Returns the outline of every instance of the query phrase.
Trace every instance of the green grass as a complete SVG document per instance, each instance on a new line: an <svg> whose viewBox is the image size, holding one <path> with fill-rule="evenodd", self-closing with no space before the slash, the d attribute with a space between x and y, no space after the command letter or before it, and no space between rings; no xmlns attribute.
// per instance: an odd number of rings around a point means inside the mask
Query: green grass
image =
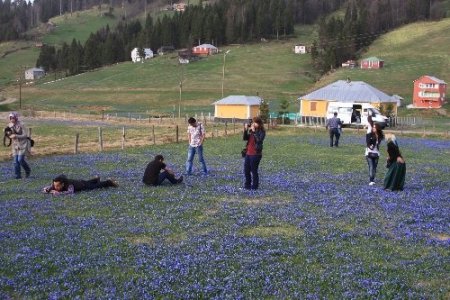
<svg viewBox="0 0 450 300"><path fill-rule="evenodd" d="M3 88L11 88L11 84L15 88L17 88L17 91L8 92L7 95L14 97L18 97L18 91L17 81L20 77L24 78L24 71L29 68L35 67L36 61L40 51L33 42L17 41L0 43L0 70L2 70L0 76L0 94Z"/></svg>
<svg viewBox="0 0 450 300"><path fill-rule="evenodd" d="M183 77L182 105L184 112L190 112L195 108L201 107L205 113L213 111L212 103L221 97L223 55L215 55L185 66L180 66L174 56L157 57L143 64L135 64L127 62L72 77L53 83L34 86L23 92L24 101L29 108L65 109L70 108L81 110L83 106L100 106L107 111L143 111L152 110L170 113L179 102L179 80ZM292 51L293 42L274 42L227 47L221 50L231 49L226 58L226 68L224 84L224 95L235 94L258 95L276 104L282 99L289 99L296 111L298 90L305 90L313 81L307 74L314 74L309 57L294 55Z"/></svg>
<svg viewBox="0 0 450 300"><path fill-rule="evenodd" d="M109 25L110 29L114 29L115 26L119 21L117 17L105 16L106 8L101 11L97 8L91 8L93 9L73 13L72 15L69 13L65 13L64 15L55 17L49 20L57 26L54 30L46 34L43 38L43 42L50 45L61 45L65 42L70 45L73 39L80 41L83 45L91 33L94 33L98 30Z"/></svg>

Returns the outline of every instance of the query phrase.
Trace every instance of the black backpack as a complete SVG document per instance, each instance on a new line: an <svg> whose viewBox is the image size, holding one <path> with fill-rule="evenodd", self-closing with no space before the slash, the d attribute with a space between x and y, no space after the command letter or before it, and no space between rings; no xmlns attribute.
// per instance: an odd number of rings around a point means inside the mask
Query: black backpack
<svg viewBox="0 0 450 300"><path fill-rule="evenodd" d="M28 137L26 138L29 140L31 148L32 147L34 147L35 142L32 138Z"/></svg>

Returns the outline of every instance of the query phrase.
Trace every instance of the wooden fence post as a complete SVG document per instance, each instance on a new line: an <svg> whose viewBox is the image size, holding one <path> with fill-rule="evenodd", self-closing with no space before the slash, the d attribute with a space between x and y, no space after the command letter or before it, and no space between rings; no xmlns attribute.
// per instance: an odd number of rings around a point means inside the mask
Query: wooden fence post
<svg viewBox="0 0 450 300"><path fill-rule="evenodd" d="M155 133L155 125L153 125L152 128L152 132L153 144L155 145L156 144Z"/></svg>
<svg viewBox="0 0 450 300"><path fill-rule="evenodd" d="M103 151L103 144L102 129L101 127L98 127L99 143L99 150L102 151Z"/></svg>
<svg viewBox="0 0 450 300"><path fill-rule="evenodd" d="M123 125L122 132L122 150L124 149L125 143L125 128Z"/></svg>
<svg viewBox="0 0 450 300"><path fill-rule="evenodd" d="M79 134L78 132L75 137L74 153L75 154L79 153L78 152L79 135Z"/></svg>
<svg viewBox="0 0 450 300"><path fill-rule="evenodd" d="M227 136L227 122L225 122L225 136Z"/></svg>
<svg viewBox="0 0 450 300"><path fill-rule="evenodd" d="M179 128L177 124L176 127L176 143L179 143Z"/></svg>

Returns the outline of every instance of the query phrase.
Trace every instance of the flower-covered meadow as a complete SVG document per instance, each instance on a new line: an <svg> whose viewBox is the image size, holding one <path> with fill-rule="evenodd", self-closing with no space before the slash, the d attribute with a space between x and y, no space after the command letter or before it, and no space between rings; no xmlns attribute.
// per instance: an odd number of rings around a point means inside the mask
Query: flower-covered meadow
<svg viewBox="0 0 450 300"><path fill-rule="evenodd" d="M35 298L131 299L184 298L240 299L283 298L315 299L330 298L354 299L369 298L449 298L450 291L450 141L398 136L399 143L407 164L407 179L404 192L387 192L382 189L385 153L380 159L375 186L369 186L362 135L344 133L340 148L329 148L327 135L281 130L270 132L265 143L264 154L260 167L261 188L253 192L241 189L243 161L239 154L243 144L238 136L205 141L205 158L211 172L206 176L197 174L185 178L184 184L174 186L147 187L140 183L145 166L156 154L163 154L169 166L179 174L183 173L187 150L185 143L131 149L117 152L42 157L29 160L33 173L29 179L13 180L12 162L0 162L0 299ZM40 193L42 187L51 183L51 179L61 173L76 178L88 178L95 175L119 181L120 187L57 197Z"/></svg>

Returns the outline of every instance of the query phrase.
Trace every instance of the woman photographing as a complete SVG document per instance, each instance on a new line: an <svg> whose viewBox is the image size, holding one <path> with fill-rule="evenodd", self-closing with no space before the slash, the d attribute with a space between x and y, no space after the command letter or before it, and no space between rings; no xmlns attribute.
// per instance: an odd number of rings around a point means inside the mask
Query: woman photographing
<svg viewBox="0 0 450 300"><path fill-rule="evenodd" d="M249 125L247 122L244 126L243 140L246 140L247 142L244 164L244 169L245 181L244 188L254 190L258 189L259 185L259 177L258 170L260 161L262 157L263 143L265 136L265 131L262 119L259 117L254 117Z"/></svg>

